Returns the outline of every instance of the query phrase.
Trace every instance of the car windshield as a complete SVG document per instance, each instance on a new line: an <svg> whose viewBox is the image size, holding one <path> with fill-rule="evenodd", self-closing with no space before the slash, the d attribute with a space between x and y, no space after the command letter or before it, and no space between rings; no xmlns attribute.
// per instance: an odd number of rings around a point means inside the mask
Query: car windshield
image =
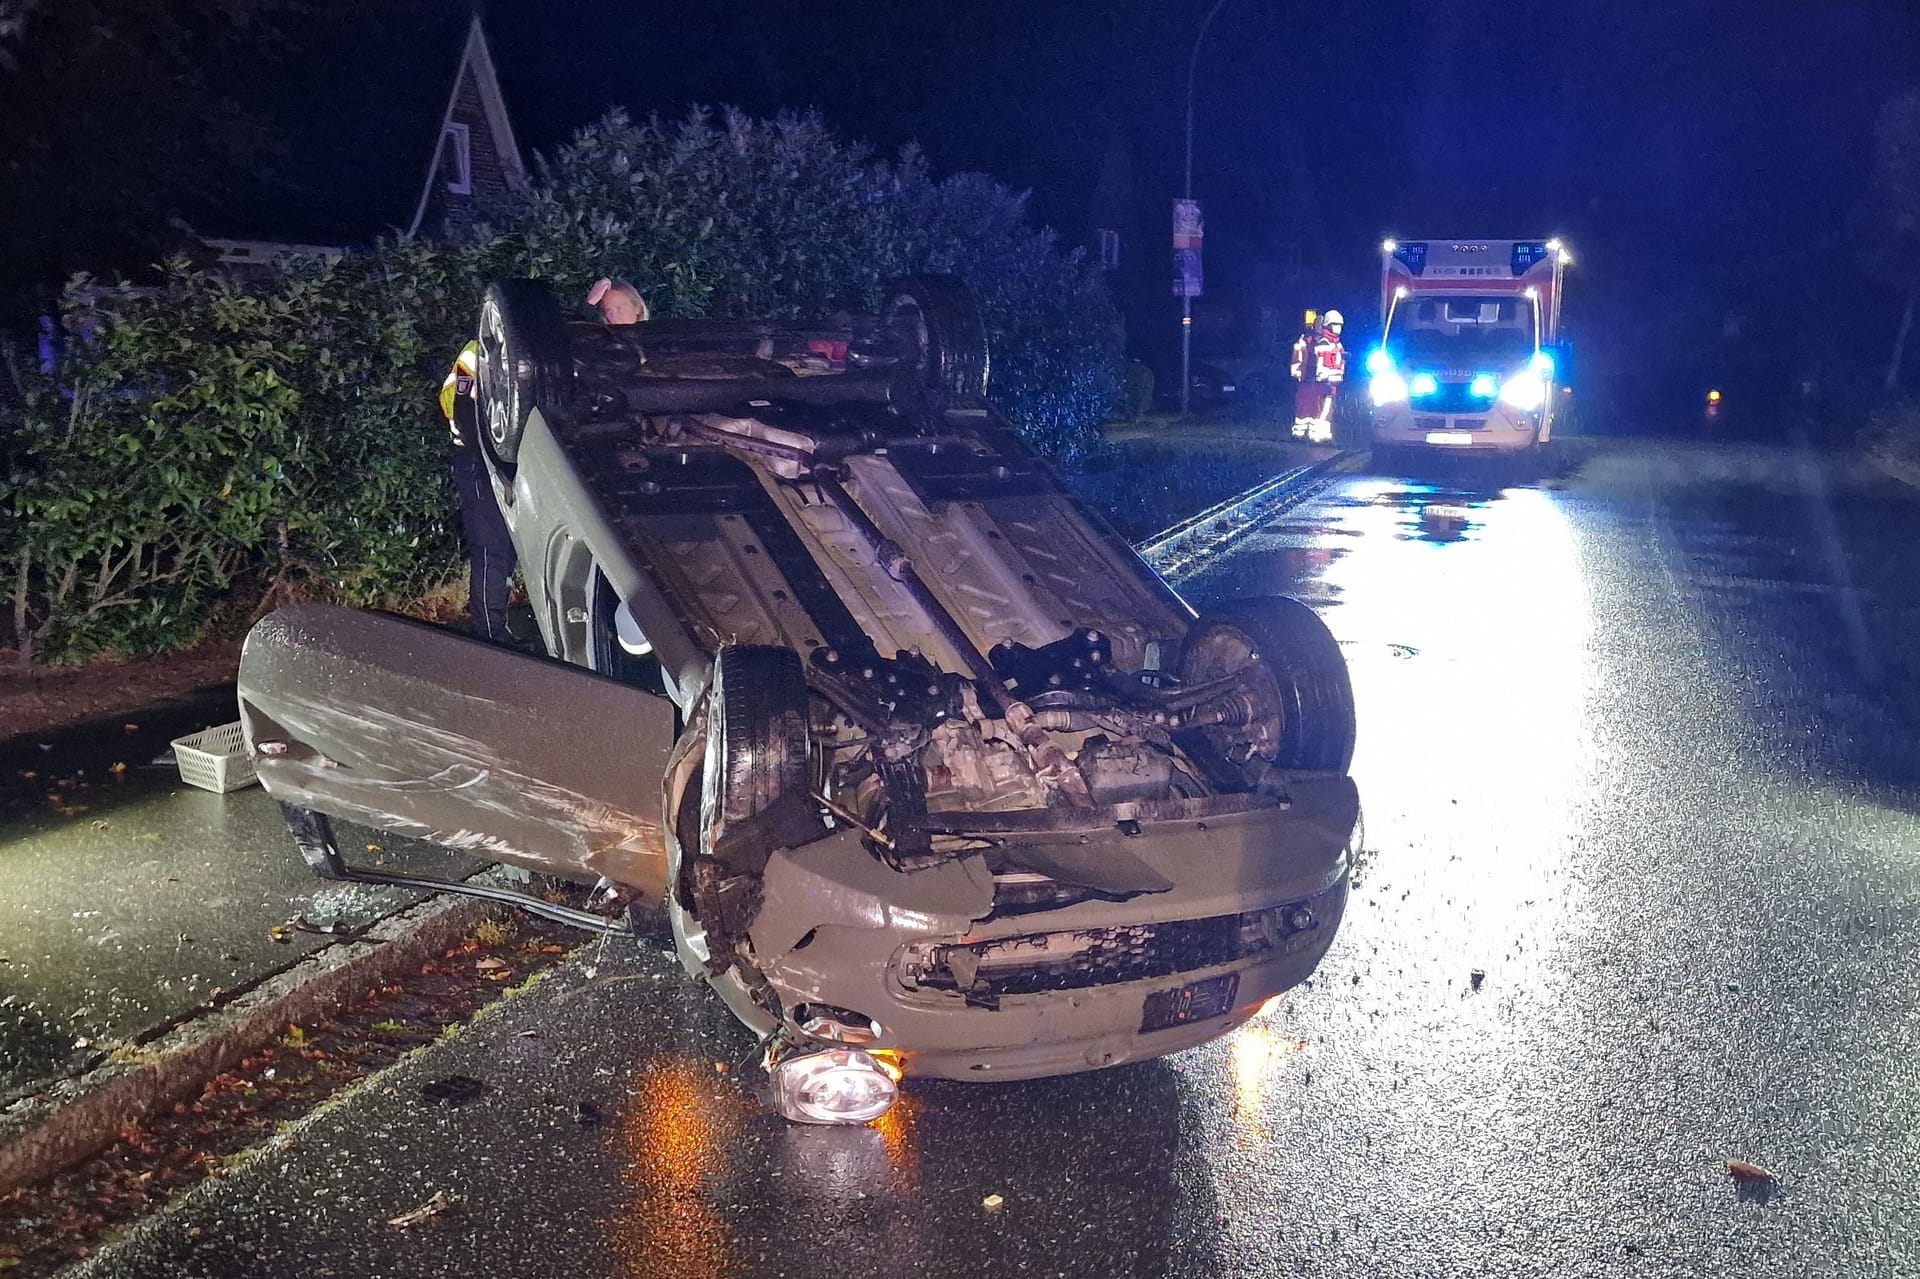
<svg viewBox="0 0 1920 1279"><path fill-rule="evenodd" d="M1396 307L1389 347L1402 362L1419 364L1432 363L1450 366L1495 367L1520 361L1534 350L1533 300L1510 294L1409 298Z"/></svg>

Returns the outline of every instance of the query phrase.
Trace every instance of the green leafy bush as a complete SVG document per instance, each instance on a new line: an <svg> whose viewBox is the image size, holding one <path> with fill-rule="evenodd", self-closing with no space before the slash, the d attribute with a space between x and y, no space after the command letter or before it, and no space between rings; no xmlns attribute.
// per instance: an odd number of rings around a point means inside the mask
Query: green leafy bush
<svg viewBox="0 0 1920 1279"><path fill-rule="evenodd" d="M789 114L770 120L698 110L678 121L637 121L613 111L541 164L541 181L521 216L503 230L501 258L528 274L553 277L565 293L581 292L598 275L622 276L638 284L659 316L793 317L875 307L887 281L918 272L957 273L973 287L985 312L993 353L992 397L1037 448L1063 461L1075 461L1097 444L1099 427L1120 404L1120 324L1099 272L1078 251L1062 252L1051 232L1029 226L1025 197L984 176L966 173L935 181L920 153L910 149L891 164L836 136L816 114Z"/></svg>
<svg viewBox="0 0 1920 1279"><path fill-rule="evenodd" d="M541 164L540 180L502 223L457 246L398 241L334 262L295 264L268 285L244 287L172 261L152 286L97 294L81 280L68 306L90 305L95 337L77 347L57 383L40 384L0 425L8 446L0 532L0 589L10 601L14 645L34 661L74 661L105 653L147 653L195 642L225 609L243 616L292 597L396 606L441 584L457 566L458 530L435 391L491 277L539 276L573 299L601 274L634 280L661 316L796 316L875 306L887 280L919 271L956 272L979 293L993 347L992 394L1030 441L1063 462L1087 457L1122 395L1119 322L1097 271L1027 222L1025 198L978 174L935 180L914 151L889 164L834 134L816 114L764 120L699 111L673 123L609 114Z"/></svg>
<svg viewBox="0 0 1920 1279"><path fill-rule="evenodd" d="M142 654L191 644L232 604L246 614L271 601L315 596L362 604L392 603L423 592L448 575L457 560L457 520L446 474L444 432L432 399L454 322L423 301L424 288L445 292L437 270L450 257L421 246L398 246L379 255L293 269L271 289L252 291L178 261L166 264L156 285L98 295L83 279L69 292L69 311L85 310L92 335L56 382L37 385L9 423L0 586L10 601L14 647L31 660L72 661L112 652Z"/></svg>

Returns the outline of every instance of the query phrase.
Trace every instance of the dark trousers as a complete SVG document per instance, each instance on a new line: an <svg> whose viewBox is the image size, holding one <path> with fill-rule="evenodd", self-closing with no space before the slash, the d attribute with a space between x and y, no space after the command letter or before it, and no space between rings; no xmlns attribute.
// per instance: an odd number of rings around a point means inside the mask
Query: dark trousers
<svg viewBox="0 0 1920 1279"><path fill-rule="evenodd" d="M460 505L463 531L470 561L469 617L473 635L498 642L510 640L507 624L510 582L516 563L516 553L490 483L484 461L473 447L453 449L452 474Z"/></svg>

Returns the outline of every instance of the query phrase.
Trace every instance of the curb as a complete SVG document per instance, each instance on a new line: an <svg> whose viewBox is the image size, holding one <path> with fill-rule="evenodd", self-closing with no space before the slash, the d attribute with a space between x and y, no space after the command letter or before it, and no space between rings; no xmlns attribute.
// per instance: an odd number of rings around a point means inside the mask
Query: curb
<svg viewBox="0 0 1920 1279"><path fill-rule="evenodd" d="M417 966L459 940L486 915L488 903L470 898L438 897L385 917L359 938L320 950L227 1004L178 1027L128 1060L109 1060L88 1073L59 1082L0 1111L0 1194L45 1178L112 1144L123 1128L196 1093L207 1081L283 1032L285 1025L326 1017L364 989L383 984L403 969Z"/></svg>
<svg viewBox="0 0 1920 1279"><path fill-rule="evenodd" d="M1242 493L1229 498L1136 544L1135 550L1164 576L1171 577L1240 536L1254 525L1308 494L1321 479L1339 470L1349 469L1364 454L1355 450L1343 450L1328 457L1279 474Z"/></svg>

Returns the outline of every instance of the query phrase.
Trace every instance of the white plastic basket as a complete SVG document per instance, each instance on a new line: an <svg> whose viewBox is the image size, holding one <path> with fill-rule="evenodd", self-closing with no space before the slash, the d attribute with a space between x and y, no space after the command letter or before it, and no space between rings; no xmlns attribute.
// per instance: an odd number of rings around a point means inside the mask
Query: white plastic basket
<svg viewBox="0 0 1920 1279"><path fill-rule="evenodd" d="M182 780L189 785L218 793L230 792L256 783L257 779L253 762L245 746L241 722L213 727L176 739L171 743Z"/></svg>

